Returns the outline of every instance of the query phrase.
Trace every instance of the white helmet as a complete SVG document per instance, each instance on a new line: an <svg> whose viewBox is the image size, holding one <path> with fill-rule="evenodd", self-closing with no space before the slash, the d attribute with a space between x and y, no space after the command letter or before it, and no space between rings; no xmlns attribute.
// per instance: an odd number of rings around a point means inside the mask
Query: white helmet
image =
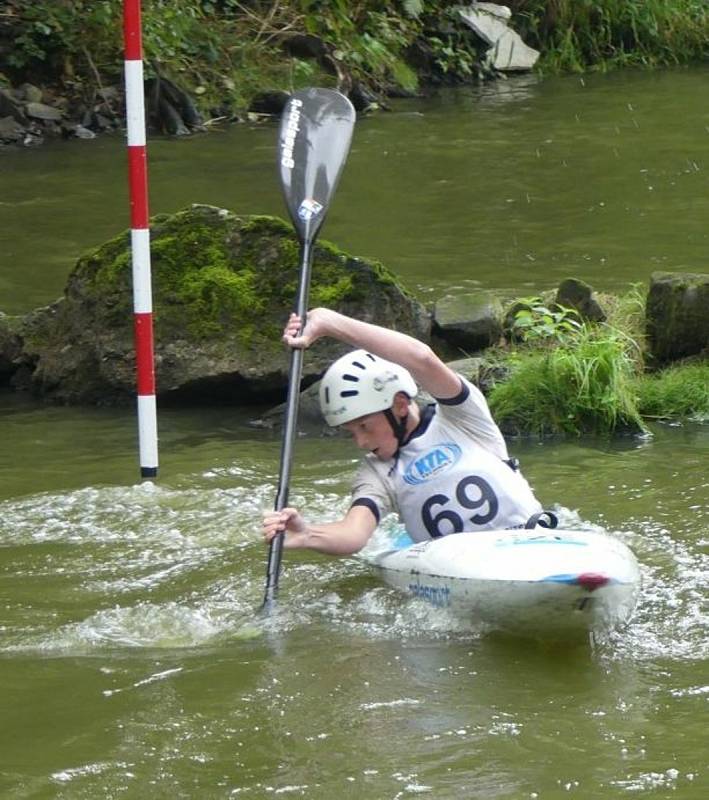
<svg viewBox="0 0 709 800"><path fill-rule="evenodd" d="M332 364L325 374L321 382L319 391L320 407L328 425L335 427L366 415L390 409L398 392L403 392L411 398L415 397L418 391L415 381L407 370L398 365L360 349L345 355Z"/></svg>

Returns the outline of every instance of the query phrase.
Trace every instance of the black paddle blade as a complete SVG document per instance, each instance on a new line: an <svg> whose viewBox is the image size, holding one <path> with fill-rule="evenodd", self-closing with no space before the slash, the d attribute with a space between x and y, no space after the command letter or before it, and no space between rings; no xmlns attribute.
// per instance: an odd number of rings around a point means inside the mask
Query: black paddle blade
<svg viewBox="0 0 709 800"><path fill-rule="evenodd" d="M314 242L327 212L348 154L355 120L355 111L350 101L337 91L323 88L310 88L297 91L291 96L282 115L278 147L278 167L286 204L300 242Z"/></svg>

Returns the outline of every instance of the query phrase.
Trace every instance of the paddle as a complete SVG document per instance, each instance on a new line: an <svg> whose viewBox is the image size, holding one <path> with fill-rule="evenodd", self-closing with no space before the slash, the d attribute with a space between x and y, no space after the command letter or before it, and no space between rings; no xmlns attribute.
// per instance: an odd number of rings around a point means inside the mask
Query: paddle
<svg viewBox="0 0 709 800"><path fill-rule="evenodd" d="M355 120L354 108L348 99L337 91L319 88L309 88L293 93L282 114L278 144L278 169L286 205L300 243L300 271L295 310L305 325L308 300L313 245L327 213L348 154ZM291 352L278 485L274 508L277 512L287 506L293 447L296 429L303 356L303 350L293 348ZM284 533L280 532L270 541L263 608L268 609L273 604L278 588Z"/></svg>

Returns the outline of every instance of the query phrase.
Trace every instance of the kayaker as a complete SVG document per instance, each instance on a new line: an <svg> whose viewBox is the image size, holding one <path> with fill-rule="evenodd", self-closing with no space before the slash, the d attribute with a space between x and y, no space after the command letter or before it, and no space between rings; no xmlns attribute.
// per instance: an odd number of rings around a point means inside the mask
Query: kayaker
<svg viewBox="0 0 709 800"><path fill-rule="evenodd" d="M350 555L365 546L383 516L396 511L415 542L455 533L494 529L533 527L545 513L511 457L482 393L438 358L429 346L407 335L357 320L323 307L310 310L303 331L299 316L292 314L284 330L283 340L291 348L307 348L319 338L329 336L358 348L334 362L323 377L320 388L320 405L327 424L348 430L359 448L368 451L354 479L351 506L342 520L325 523L308 522L294 507L264 513L263 536L269 542L281 529L285 531L284 547L312 549L334 555ZM414 400L418 385L437 401L421 410Z"/></svg>

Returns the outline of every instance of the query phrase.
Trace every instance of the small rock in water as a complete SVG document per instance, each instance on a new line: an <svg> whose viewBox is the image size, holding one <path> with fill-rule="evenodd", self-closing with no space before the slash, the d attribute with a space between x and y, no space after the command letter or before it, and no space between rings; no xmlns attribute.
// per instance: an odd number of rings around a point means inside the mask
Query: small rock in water
<svg viewBox="0 0 709 800"><path fill-rule="evenodd" d="M0 119L0 139L6 141L18 141L23 138L25 130L23 126L10 116L6 116L1 118Z"/></svg>
<svg viewBox="0 0 709 800"><path fill-rule="evenodd" d="M83 139L91 139L96 138L96 134L89 129L81 125L76 125L73 130L73 135L78 138Z"/></svg>
<svg viewBox="0 0 709 800"><path fill-rule="evenodd" d="M40 145L44 142L44 138L40 135L32 132L26 132L22 142L23 146L27 147L31 147Z"/></svg>

